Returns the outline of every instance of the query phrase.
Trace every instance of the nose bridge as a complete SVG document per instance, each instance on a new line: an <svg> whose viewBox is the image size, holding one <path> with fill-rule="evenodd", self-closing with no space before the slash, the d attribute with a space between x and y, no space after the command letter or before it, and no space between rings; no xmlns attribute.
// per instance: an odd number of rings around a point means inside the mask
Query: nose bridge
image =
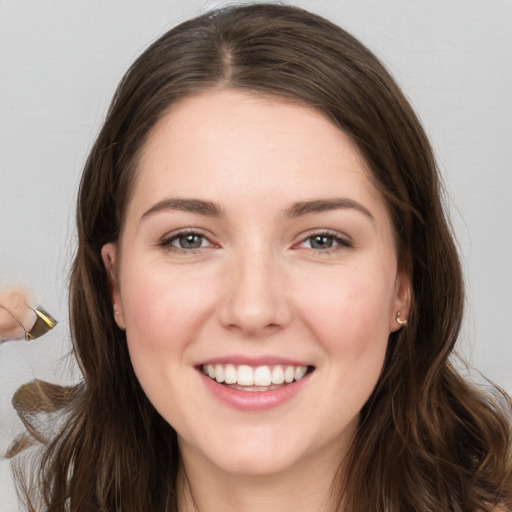
<svg viewBox="0 0 512 512"><path fill-rule="evenodd" d="M223 324L232 327L236 326L248 334L256 334L263 330L274 329L285 326L290 318L290 310L285 292L282 272L280 272L279 257L266 244L251 244L242 251L239 251L234 257L232 273L228 278L232 281L223 308Z"/></svg>

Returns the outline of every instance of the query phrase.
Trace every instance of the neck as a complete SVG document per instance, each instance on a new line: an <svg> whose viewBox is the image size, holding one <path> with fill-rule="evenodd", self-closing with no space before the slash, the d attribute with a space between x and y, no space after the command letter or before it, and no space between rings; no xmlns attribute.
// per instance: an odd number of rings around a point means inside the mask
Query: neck
<svg viewBox="0 0 512 512"><path fill-rule="evenodd" d="M179 512L186 512L255 512L322 512L333 512L337 511L337 496L332 492L339 474L340 453L335 457L331 456L319 463L317 456L314 460L306 460L292 468L280 473L259 475L236 474L220 470L205 459L199 464L188 464L185 456L178 480Z"/></svg>

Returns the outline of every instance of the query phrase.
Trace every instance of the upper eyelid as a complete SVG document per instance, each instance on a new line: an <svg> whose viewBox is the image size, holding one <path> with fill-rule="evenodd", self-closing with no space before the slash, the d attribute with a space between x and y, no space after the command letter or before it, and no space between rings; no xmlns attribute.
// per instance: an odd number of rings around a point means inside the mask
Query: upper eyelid
<svg viewBox="0 0 512 512"><path fill-rule="evenodd" d="M161 237L161 240L169 239L178 237L184 235L192 234L196 234L204 237L210 240L211 236L206 233L203 229L194 227L188 228L181 228L168 232Z"/></svg>
<svg viewBox="0 0 512 512"><path fill-rule="evenodd" d="M318 235L329 236L347 243L352 243L352 239L347 235L338 231L329 229L311 229L300 234L297 238L298 242L301 242Z"/></svg>

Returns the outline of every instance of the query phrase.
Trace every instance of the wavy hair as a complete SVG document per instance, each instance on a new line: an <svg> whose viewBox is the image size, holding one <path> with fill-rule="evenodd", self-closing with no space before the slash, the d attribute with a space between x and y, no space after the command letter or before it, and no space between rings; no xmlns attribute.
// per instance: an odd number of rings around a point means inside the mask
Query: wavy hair
<svg viewBox="0 0 512 512"><path fill-rule="evenodd" d="M361 413L360 424L347 459L343 461L332 491L339 508L355 512L400 511L471 512L512 507L510 401L504 393L485 394L463 378L449 362L461 325L464 296L460 262L442 203L442 189L430 144L416 115L390 74L367 48L344 30L322 18L293 6L254 4L217 10L178 25L152 44L129 69L117 89L105 121L85 165L78 196L77 215L78 245L70 281L70 315L75 355L83 375L83 382L69 390L37 381L20 389L13 402L33 437L44 443L44 453L32 481L38 496L31 498L29 484L22 484L29 510L85 512L158 510L177 511L176 482L180 461L175 430L159 416L144 394L132 369L124 332L114 323L107 276L100 254L103 245L118 239L133 186L140 153L151 129L176 101L212 88L238 89L281 98L317 109L354 140L389 206L395 233L399 265L409 274L412 285L412 304L407 327L391 334L381 378ZM56 436L42 436L36 426L38 413L62 413L64 423ZM11 457L21 450L27 437L11 446Z"/></svg>

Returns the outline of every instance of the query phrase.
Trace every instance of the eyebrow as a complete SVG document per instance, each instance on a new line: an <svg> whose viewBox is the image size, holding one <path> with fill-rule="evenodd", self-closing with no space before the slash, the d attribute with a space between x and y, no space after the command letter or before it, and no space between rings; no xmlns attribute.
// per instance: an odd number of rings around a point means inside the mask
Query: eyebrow
<svg viewBox="0 0 512 512"><path fill-rule="evenodd" d="M146 218L156 213L168 210L174 210L190 212L210 217L220 217L223 215L223 211L219 206L212 202L197 199L175 198L168 198L158 202L154 205L142 215L142 219Z"/></svg>
<svg viewBox="0 0 512 512"><path fill-rule="evenodd" d="M285 217L290 218L294 218L310 214L320 213L326 211L330 211L340 209L352 209L362 213L374 222L375 218L368 209L358 202L347 198L333 198L331 199L319 199L297 202L285 211Z"/></svg>
<svg viewBox="0 0 512 512"><path fill-rule="evenodd" d="M294 218L302 216L340 209L353 209L362 213L374 222L376 220L368 209L358 202L347 198L334 198L332 199L319 199L297 202L285 210L284 215L287 218ZM222 217L224 213L223 209L218 205L210 201L206 201L197 199L177 198L167 198L160 201L154 205L142 215L142 219L146 218L156 213L168 210L174 210L190 212L210 217Z"/></svg>

